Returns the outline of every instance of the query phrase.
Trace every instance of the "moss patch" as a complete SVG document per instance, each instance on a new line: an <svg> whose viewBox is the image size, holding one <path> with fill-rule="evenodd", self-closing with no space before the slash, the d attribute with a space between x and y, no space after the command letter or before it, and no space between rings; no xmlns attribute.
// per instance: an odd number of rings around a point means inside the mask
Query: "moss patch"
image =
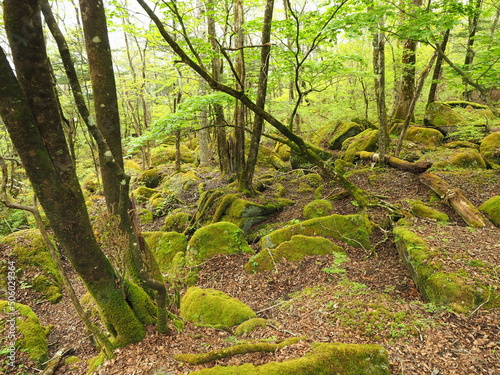
<svg viewBox="0 0 500 375"><path fill-rule="evenodd" d="M152 188L152 189L156 188L160 184L162 176L161 175L159 169L155 168L153 168L143 172L138 178L138 182L148 188Z"/></svg>
<svg viewBox="0 0 500 375"><path fill-rule="evenodd" d="M362 151L376 151L377 147L378 137L378 130L371 129L367 129L356 136L348 139L343 143L342 147L345 151L344 158L345 161L352 162L356 159L356 153Z"/></svg>
<svg viewBox="0 0 500 375"><path fill-rule="evenodd" d="M267 319L259 318L253 318L244 322L237 326L235 330L235 334L236 336L240 336L244 334L250 333L254 331L258 328L261 327L266 327L268 322Z"/></svg>
<svg viewBox="0 0 500 375"><path fill-rule="evenodd" d="M18 312L16 319L16 326L17 330L20 334L20 338L16 342L16 347L18 346L21 350L27 352L30 358L40 364L45 363L48 359L48 348L46 338L48 330L41 325L39 319L30 307L26 305L15 303L14 306L14 310ZM0 301L0 315L10 312L11 308L8 301ZM10 324L8 320L11 317L6 315L5 320L6 324Z"/></svg>
<svg viewBox="0 0 500 375"><path fill-rule="evenodd" d="M188 243L186 255L186 259L189 264L198 264L218 254L233 254L241 252L249 253L253 253L244 236L244 232L235 224L227 222L218 222L202 227L195 232Z"/></svg>
<svg viewBox="0 0 500 375"><path fill-rule="evenodd" d="M266 270L272 270L280 262L284 260L295 261L301 261L305 256L320 255L326 255L334 253L344 253L342 249L326 238L320 237L312 237L301 235L293 235L289 241L285 241L281 243L274 249L264 249L256 255L251 258L245 266L245 271L250 272L260 272Z"/></svg>
<svg viewBox="0 0 500 375"><path fill-rule="evenodd" d="M155 189L149 188L144 186L140 186L132 192L133 195L138 203L142 203L147 201L154 195L159 193L159 191Z"/></svg>
<svg viewBox="0 0 500 375"><path fill-rule="evenodd" d="M183 212L177 212L169 215L165 217L164 222L162 229L164 231L170 232L174 231L176 232L183 233L191 219L191 215Z"/></svg>
<svg viewBox="0 0 500 375"><path fill-rule="evenodd" d="M482 212L486 213L494 224L498 227L500 227L500 196L494 196L483 203L479 208Z"/></svg>
<svg viewBox="0 0 500 375"><path fill-rule="evenodd" d="M490 167L494 169L500 169L500 132L493 132L484 138L481 143L480 148L481 155L482 155Z"/></svg>
<svg viewBox="0 0 500 375"><path fill-rule="evenodd" d="M466 148L461 148L459 149L443 149L433 152L428 153L418 160L419 161L432 162L433 164L429 171L440 170L470 169L486 169L486 164L482 156L476 149Z"/></svg>
<svg viewBox="0 0 500 375"><path fill-rule="evenodd" d="M384 348L378 345L362 345L350 344L323 343L316 344L312 352L299 359L294 359L282 362L272 362L264 365L258 366L251 364L246 364L239 366L217 366L192 372L191 371L190 375L282 375L286 374L307 375L389 375L389 370L388 353Z"/></svg>
<svg viewBox="0 0 500 375"><path fill-rule="evenodd" d="M435 129L429 128L417 127L413 126L408 128L407 134L406 136L406 140L423 146L427 148L436 148L442 141L444 137L441 132Z"/></svg>
<svg viewBox="0 0 500 375"><path fill-rule="evenodd" d="M426 126L435 127L441 127L452 126L463 123L465 122L465 118L461 115L453 110L448 104L441 102L432 102L427 106L425 115L424 122Z"/></svg>
<svg viewBox="0 0 500 375"><path fill-rule="evenodd" d="M323 199L317 199L307 204L303 209L303 215L306 220L314 218L327 216L330 215L333 209L332 203L330 201Z"/></svg>
<svg viewBox="0 0 500 375"><path fill-rule="evenodd" d="M29 271L30 275L35 274L30 280L24 280L25 282L30 283L35 290L43 294L46 299L53 303L57 303L62 297L61 291L62 285L62 280L56 265L51 256L38 229L30 229L13 233L3 238L2 243L12 246L12 252L17 258L16 265L25 272Z"/></svg>
<svg viewBox="0 0 500 375"><path fill-rule="evenodd" d="M275 231L262 238L260 243L262 249L271 249L275 248L280 244L286 241L290 241L294 235L317 236L341 240L355 247L369 249L371 248L369 237L371 233L371 227L366 217L362 215L340 215L334 214L334 215L307 220Z"/></svg>
<svg viewBox="0 0 500 375"><path fill-rule="evenodd" d="M256 316L255 312L242 302L223 293L214 289L203 289L196 287L190 287L181 299L180 310L180 316L184 319L197 323L218 327L223 327L230 328Z"/></svg>
<svg viewBox="0 0 500 375"><path fill-rule="evenodd" d="M449 218L448 215L437 210L427 206L420 201L416 200L410 202L411 211L415 216L420 217L427 218L442 222L449 222Z"/></svg>
<svg viewBox="0 0 500 375"><path fill-rule="evenodd" d="M184 253L187 247L187 239L185 235L175 232L144 232L143 235L157 262L161 272L166 272L171 268L172 262L176 254L180 252Z"/></svg>

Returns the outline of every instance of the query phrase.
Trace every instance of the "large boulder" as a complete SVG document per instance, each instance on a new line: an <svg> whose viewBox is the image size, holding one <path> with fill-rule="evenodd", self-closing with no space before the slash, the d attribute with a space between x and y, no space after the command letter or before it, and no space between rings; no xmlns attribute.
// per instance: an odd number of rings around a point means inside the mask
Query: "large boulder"
<svg viewBox="0 0 500 375"><path fill-rule="evenodd" d="M480 153L476 149L470 148L459 148L457 149L444 149L432 152L426 154L417 161L422 162L431 162L432 164L431 170L443 170L466 169L486 169L486 164Z"/></svg>
<svg viewBox="0 0 500 375"><path fill-rule="evenodd" d="M494 224L498 227L500 227L500 196L494 196L483 203L479 208L482 212L486 213Z"/></svg>
<svg viewBox="0 0 500 375"><path fill-rule="evenodd" d="M196 287L190 287L181 299L180 308L180 316L184 319L195 323L223 328L230 328L240 324L249 319L256 318L255 312L249 307L237 299L233 298L222 292L214 289L203 289Z"/></svg>
<svg viewBox="0 0 500 375"><path fill-rule="evenodd" d="M303 215L306 220L315 218L320 217L328 216L332 213L333 207L332 203L328 200L324 199L318 199L310 202L304 206L303 211Z"/></svg>
<svg viewBox="0 0 500 375"><path fill-rule="evenodd" d="M500 132L493 132L484 138L481 143L480 148L480 152L490 167L494 169L500 169Z"/></svg>
<svg viewBox="0 0 500 375"><path fill-rule="evenodd" d="M290 241L294 235L314 236L318 236L340 240L355 247L369 249L371 248L370 240L371 228L369 221L364 215L339 215L335 214L330 216L316 218L304 221L272 232L261 239L260 244L262 249L274 249L284 242Z"/></svg>
<svg viewBox="0 0 500 375"><path fill-rule="evenodd" d="M271 270L279 263L284 260L293 261L299 261L303 259L307 256L320 255L327 255L335 253L341 253L345 254L341 247L336 245L328 239L321 237L314 237L299 235L294 235L291 239L280 244L274 249L264 250L253 256L245 266L245 271L250 272L259 272L267 270Z"/></svg>
<svg viewBox="0 0 500 375"><path fill-rule="evenodd" d="M342 149L345 150L344 159L349 162L354 162L356 158L356 154L361 151L369 151L371 152L376 151L377 147L379 130L372 129L368 129L355 136L345 140L342 145Z"/></svg>
<svg viewBox="0 0 500 375"><path fill-rule="evenodd" d="M185 252L187 247L187 239L185 235L175 232L144 232L143 235L157 262L161 271L165 272L169 270L174 258L178 252Z"/></svg>
<svg viewBox="0 0 500 375"><path fill-rule="evenodd" d="M242 252L247 253L253 253L244 236L244 232L239 227L232 223L228 222L219 222L207 225L197 230L189 240L186 253L186 262L192 265L199 264L208 259L216 255L223 254L233 254Z"/></svg>
<svg viewBox="0 0 500 375"><path fill-rule="evenodd" d="M450 105L442 102L432 102L427 106L424 119L424 124L428 127L437 128L442 132L446 134L452 131L456 130L457 125L465 123L466 119L461 115L452 109Z"/></svg>
<svg viewBox="0 0 500 375"><path fill-rule="evenodd" d="M440 145L444 137L442 133L436 129L419 127L412 126L408 128L406 136L406 141L412 142L425 147L426 148L435 148Z"/></svg>

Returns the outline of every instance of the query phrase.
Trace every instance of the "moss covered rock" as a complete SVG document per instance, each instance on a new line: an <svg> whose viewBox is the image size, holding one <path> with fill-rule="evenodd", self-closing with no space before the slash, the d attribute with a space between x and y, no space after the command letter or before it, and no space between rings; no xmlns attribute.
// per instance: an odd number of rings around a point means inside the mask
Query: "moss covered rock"
<svg viewBox="0 0 500 375"><path fill-rule="evenodd" d="M353 162L356 157L356 153L362 151L369 151L371 152L376 151L377 147L378 139L378 130L371 129L367 129L354 137L349 138L343 142L342 149L345 150L344 159L349 162Z"/></svg>
<svg viewBox="0 0 500 375"><path fill-rule="evenodd" d="M312 141L316 144L331 150L340 150L342 147L342 143L347 139L355 136L363 131L364 127L358 123L354 122L339 121L335 121L333 124L324 126L316 131L313 137Z"/></svg>
<svg viewBox="0 0 500 375"><path fill-rule="evenodd" d="M144 232L143 235L155 258L162 272L166 272L171 268L172 262L177 253L181 252L184 253L187 247L187 239L185 235L175 232Z"/></svg>
<svg viewBox="0 0 500 375"><path fill-rule="evenodd" d="M255 225L267 220L271 214L281 211L283 208L293 203L292 201L283 199L266 200L261 203L252 202L241 198L238 194L227 194L221 201L213 220L229 222L233 223L239 227L245 232Z"/></svg>
<svg viewBox="0 0 500 375"><path fill-rule="evenodd" d="M90 173L83 179L81 184L82 188L86 190L91 193L95 193L99 190L100 184L97 175L94 173Z"/></svg>
<svg viewBox="0 0 500 375"><path fill-rule="evenodd" d="M181 191L186 190L193 186L198 186L201 180L201 179L197 174L195 170L187 170L189 171L176 173L163 180L162 186L164 190L167 190L175 194L179 194Z"/></svg>
<svg viewBox="0 0 500 375"><path fill-rule="evenodd" d="M149 200L150 198L156 194L160 193L158 190L150 188L144 186L140 186L132 192L133 195L138 203L143 203Z"/></svg>
<svg viewBox="0 0 500 375"><path fill-rule="evenodd" d="M480 153L476 149L466 148L461 148L459 149L443 149L433 152L427 153L417 161L424 161L433 163L429 171L438 170L470 169L486 169L486 164Z"/></svg>
<svg viewBox="0 0 500 375"><path fill-rule="evenodd" d="M161 173L160 173L159 169L155 168L152 168L145 171L138 177L137 181L141 184L148 188L154 189L155 188L160 184L162 177Z"/></svg>
<svg viewBox="0 0 500 375"><path fill-rule="evenodd" d="M493 223L498 227L500 227L500 196L494 196L483 203L479 208L482 212L486 213Z"/></svg>
<svg viewBox="0 0 500 375"><path fill-rule="evenodd" d="M277 264L284 260L293 261L299 261L303 259L307 256L316 255L326 255L334 253L344 253L343 249L324 237L313 237L301 235L293 235L289 241L285 241L281 243L274 249L264 249L260 252L251 258L244 268L248 272L260 272L274 269Z"/></svg>
<svg viewBox="0 0 500 375"><path fill-rule="evenodd" d="M360 247L370 250L371 246L369 238L371 233L371 227L367 218L362 215L340 215L334 214L334 215L306 220L302 222L277 230L263 237L260 242L262 249L271 249L275 248L280 244L286 241L290 241L292 237L296 235L313 236L318 236L340 240L360 249Z"/></svg>
<svg viewBox="0 0 500 375"><path fill-rule="evenodd" d="M237 299L233 298L222 292L214 289L203 289L196 287L190 287L181 299L180 310L180 316L184 319L196 323L218 327L230 328L256 316L255 312L249 307Z"/></svg>
<svg viewBox="0 0 500 375"><path fill-rule="evenodd" d="M484 138L481 143L480 148L481 155L482 155L490 167L494 169L500 169L500 132L493 132Z"/></svg>
<svg viewBox="0 0 500 375"><path fill-rule="evenodd" d="M453 110L450 105L442 102L432 102L427 106L424 119L425 126L437 128L440 127L452 127L465 122L466 119L461 115Z"/></svg>
<svg viewBox="0 0 500 375"><path fill-rule="evenodd" d="M411 211L415 216L420 217L432 219L441 222L449 222L449 218L448 215L430 207L426 206L423 202L416 200L410 202Z"/></svg>
<svg viewBox="0 0 500 375"><path fill-rule="evenodd" d="M244 233L239 227L232 223L226 222L217 222L203 227L197 230L189 240L186 253L186 261L191 264L198 264L218 254L233 254L241 252L248 253L253 253L245 238Z"/></svg>
<svg viewBox="0 0 500 375"><path fill-rule="evenodd" d="M407 227L400 226L393 229L396 237L396 245L401 258L420 292L426 301L431 302L437 305L448 305L459 312L467 311L481 304L487 308L496 307L500 307L500 295L491 288L476 284L473 280L470 275L464 275L457 272L442 272L438 259L436 259L436 254L423 239Z"/></svg>
<svg viewBox="0 0 500 375"><path fill-rule="evenodd" d="M2 321L7 325L6 329L10 329L12 323L16 326L16 331L20 334L20 338L16 342L16 350L21 350L27 353L30 358L39 364L45 363L48 359L48 347L46 337L49 332L50 328L46 328L41 325L37 316L29 306L17 303L11 304L7 301L0 300L0 315ZM15 316L8 315L12 312L18 312ZM12 321L9 319L15 319L15 323Z"/></svg>
<svg viewBox="0 0 500 375"><path fill-rule="evenodd" d="M333 207L331 202L325 199L317 199L307 204L303 209L303 215L306 220L314 218L328 216L332 213Z"/></svg>
<svg viewBox="0 0 500 375"><path fill-rule="evenodd" d="M169 163L175 161L176 150L174 146L164 145L159 146L151 149L151 159L152 165L156 166ZM181 162L186 163L192 163L195 161L195 157L194 153L186 146L181 144L180 149L180 156Z"/></svg>
<svg viewBox="0 0 500 375"><path fill-rule="evenodd" d="M259 148L258 159L258 163L263 166L272 168L277 169L281 169L285 167L285 163L278 153L275 152L269 148L261 145Z"/></svg>
<svg viewBox="0 0 500 375"><path fill-rule="evenodd" d="M17 257L16 266L24 272L30 270L29 274L35 274L34 278L23 281L32 286L34 290L41 293L47 300L53 303L57 303L62 297L62 280L55 263L52 258L38 229L30 229L16 232L4 237L1 242L12 247L12 252Z"/></svg>
<svg viewBox="0 0 500 375"><path fill-rule="evenodd" d="M165 217L164 222L162 229L164 231L171 232L173 231L181 233L185 230L187 226L191 219L191 215L183 212L177 212L169 215Z"/></svg>
<svg viewBox="0 0 500 375"><path fill-rule="evenodd" d="M146 208L141 208L139 209L138 210L138 214L140 222L140 223L145 224L150 224L154 222L154 216L152 211Z"/></svg>
<svg viewBox="0 0 500 375"><path fill-rule="evenodd" d="M191 372L190 375L286 375L290 374L299 375L390 375L389 369L388 352L382 347L378 345L338 344L340 343L322 343L316 345L312 351L301 358L288 360L283 362L273 362L258 366L251 364L245 364L237 366L217 366Z"/></svg>
<svg viewBox="0 0 500 375"><path fill-rule="evenodd" d="M412 142L423 146L426 148L435 148L440 145L444 137L442 133L436 129L420 127L412 126L408 128L407 134L405 139L410 142Z"/></svg>
<svg viewBox="0 0 500 375"><path fill-rule="evenodd" d="M241 335L250 333L254 331L260 327L266 327L268 322L267 319L259 318L252 318L250 319L245 321L236 327L235 331L234 331L236 336L241 336Z"/></svg>

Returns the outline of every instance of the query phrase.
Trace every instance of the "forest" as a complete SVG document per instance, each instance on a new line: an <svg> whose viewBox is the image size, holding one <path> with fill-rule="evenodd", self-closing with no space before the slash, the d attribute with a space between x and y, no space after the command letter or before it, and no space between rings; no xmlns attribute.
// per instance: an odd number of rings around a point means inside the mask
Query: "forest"
<svg viewBox="0 0 500 375"><path fill-rule="evenodd" d="M0 14L0 375L182 374L203 375L258 374L339 375L500 374L500 1L492 0L222 0L3 0Z"/></svg>

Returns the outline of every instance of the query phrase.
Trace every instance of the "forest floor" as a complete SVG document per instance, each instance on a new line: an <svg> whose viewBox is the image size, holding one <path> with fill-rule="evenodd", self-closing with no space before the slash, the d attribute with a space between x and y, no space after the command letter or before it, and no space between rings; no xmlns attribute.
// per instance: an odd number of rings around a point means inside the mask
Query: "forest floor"
<svg viewBox="0 0 500 375"><path fill-rule="evenodd" d="M96 373L103 375L162 374L186 374L194 370L215 365L259 364L299 357L310 351L312 342L372 343L382 345L389 353L391 374L465 374L500 374L500 309L487 310L481 307L464 315L425 303L400 259L391 232L375 231L371 243L379 243L374 253L339 243L349 255L349 261L340 265L334 265L332 256L308 257L301 262L281 262L276 270L255 274L244 273L243 268L250 255L217 256L203 264L197 286L218 289L246 303L261 317L269 319L270 324L244 336L237 337L228 332L186 323L185 329L168 336L160 335L151 326L144 341L116 350L116 358L106 362ZM97 354L85 332L83 325L76 316L68 297L54 305L40 299L29 289L21 290L18 302L29 304L38 315L43 325L54 325L49 338L51 355L62 347L68 347L82 361L60 367L56 374L86 374L86 361ZM434 221L415 219L413 228L433 246L445 247L451 253L465 249L477 259L495 265L498 273L500 262L500 229L469 229L455 212L444 203L439 203L439 209L450 216L450 224L438 227ZM414 175L387 168L378 168L353 174L351 180L362 188L381 196L388 202L408 208L408 199L420 199L427 203L432 192ZM184 364L172 358L175 354L205 352L253 340L279 341L286 338L305 336L303 340L272 353L258 353L241 355L198 366ZM494 195L500 195L500 173L485 170L438 173L453 186L458 187L477 206ZM284 222L302 218L302 209L314 196L299 193L294 183L283 174L280 181L287 190L287 197L297 203L272 216L268 222ZM355 213L357 208L348 197L334 202L334 213L345 214ZM22 352L18 354L17 362L25 364L11 374L38 374ZM334 185L327 184L322 196L333 195L341 190ZM83 293L83 287L67 267L79 293ZM7 374L6 370L0 370L0 374Z"/></svg>

